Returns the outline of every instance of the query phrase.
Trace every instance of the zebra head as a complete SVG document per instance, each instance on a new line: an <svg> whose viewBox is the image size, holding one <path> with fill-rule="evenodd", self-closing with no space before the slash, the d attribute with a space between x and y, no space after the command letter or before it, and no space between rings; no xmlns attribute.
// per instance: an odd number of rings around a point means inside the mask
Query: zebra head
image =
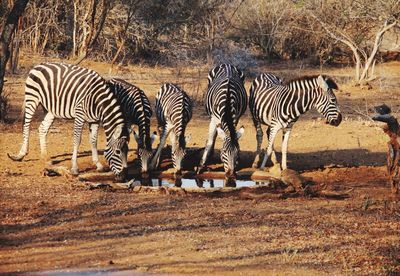
<svg viewBox="0 0 400 276"><path fill-rule="evenodd" d="M156 132L153 132L152 136L146 138L146 135L142 136L139 136L133 129L133 135L137 143L138 147L137 152L139 157L141 169L141 173L144 174L148 172L151 159L152 155L152 145L157 136Z"/></svg>
<svg viewBox="0 0 400 276"><path fill-rule="evenodd" d="M186 154L186 146L187 142L191 139L191 136L185 136L181 133L175 143L177 144L173 147L172 155L173 167L175 168L176 172L175 174L179 175L181 174L182 166L182 162Z"/></svg>
<svg viewBox="0 0 400 276"><path fill-rule="evenodd" d="M223 140L223 144L221 150L221 159L223 163L225 173L225 177L228 181L236 178L236 171L238 163L240 147L238 142L239 138L243 135L244 131L243 125L236 133L236 135L232 135L228 134L228 136L219 124L217 127L218 136Z"/></svg>
<svg viewBox="0 0 400 276"><path fill-rule="evenodd" d="M105 157L109 164L111 170L115 175L116 181L124 181L126 177L127 169L127 158L129 137L129 133L127 129L124 125L118 125L114 130L111 139L107 143L104 153Z"/></svg>
<svg viewBox="0 0 400 276"><path fill-rule="evenodd" d="M336 83L332 80L328 78L326 79L320 75L317 79L317 84L321 93L319 96L315 105L317 110L324 116L329 124L334 126L338 126L342 120L342 116L338 106L336 97L334 93L333 94L333 89L338 89Z"/></svg>

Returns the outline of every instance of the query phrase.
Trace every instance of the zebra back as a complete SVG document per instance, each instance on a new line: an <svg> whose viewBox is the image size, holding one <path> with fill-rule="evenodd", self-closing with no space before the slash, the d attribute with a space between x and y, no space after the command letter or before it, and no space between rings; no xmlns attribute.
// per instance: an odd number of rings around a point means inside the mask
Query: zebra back
<svg viewBox="0 0 400 276"><path fill-rule="evenodd" d="M240 78L243 83L245 78L242 71L236 67L230 64L220 64L212 69L209 73L208 76L208 80L209 84L216 80L216 79L223 78Z"/></svg>
<svg viewBox="0 0 400 276"><path fill-rule="evenodd" d="M126 136L126 131L115 133L115 129L124 129L124 118L118 103L116 99L103 78L95 71L75 65L52 62L36 65L29 73L26 81L25 90L25 112L33 112L29 109L34 106L34 102L38 99L45 109L50 112L57 118L72 119L83 115L88 122L102 122L108 143L123 136Z"/></svg>
<svg viewBox="0 0 400 276"><path fill-rule="evenodd" d="M233 141L237 141L235 128L241 115L243 115L247 106L247 95L244 86L244 76L243 72L234 66L229 64L222 64L217 66L211 70L208 76L209 86L208 84L208 89L205 95L205 102L207 114L215 117L220 120L222 129L227 133L229 133Z"/></svg>
<svg viewBox="0 0 400 276"><path fill-rule="evenodd" d="M262 74L256 77L253 82L250 88L249 99L249 108L252 114L253 114L257 113L254 111L255 105L255 101L256 93L262 93L266 90L261 88L264 88L274 84L278 85L282 84L282 80L280 78L273 74L269 73L262 73Z"/></svg>
<svg viewBox="0 0 400 276"><path fill-rule="evenodd" d="M335 82L331 79L324 76L308 76L295 79L283 84L278 77L270 73L266 73L258 77L253 81L250 91L250 97L249 106L254 120L270 125L276 123L280 123L283 128L298 120L299 116L315 106L318 110L318 105L326 106L326 109L335 110L335 113L338 113L338 109L335 96L332 90L338 88ZM322 107L320 111L325 116L324 108Z"/></svg>
<svg viewBox="0 0 400 276"><path fill-rule="evenodd" d="M118 101L121 106L126 121L129 125L134 124L138 125L140 141L144 144L138 147L144 147L149 150L151 149L150 126L150 119L152 115L151 105L147 97L143 91L137 87L121 79L117 78L113 78L107 81L107 83L116 97Z"/></svg>
<svg viewBox="0 0 400 276"><path fill-rule="evenodd" d="M192 103L187 93L175 84L167 83L162 86L156 97L156 101L155 108L157 116L158 124L163 126L168 123L173 126L173 131L176 137L180 137L180 140L184 139L184 134L187 123L189 122L192 116Z"/></svg>

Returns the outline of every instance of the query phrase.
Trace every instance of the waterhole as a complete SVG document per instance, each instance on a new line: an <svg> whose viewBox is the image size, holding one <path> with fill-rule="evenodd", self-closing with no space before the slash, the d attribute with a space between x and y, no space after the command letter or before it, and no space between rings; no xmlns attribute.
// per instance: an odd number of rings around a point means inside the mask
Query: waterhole
<svg viewBox="0 0 400 276"><path fill-rule="evenodd" d="M184 178L178 179L163 179L153 178L151 179L142 179L141 185L146 186L151 186L155 187L160 186L170 187L193 188L214 188L231 187L235 187L237 188L254 186L259 185L267 185L269 181L263 182L256 182L252 180L244 180L228 181L221 179L197 179L199 178L191 179Z"/></svg>

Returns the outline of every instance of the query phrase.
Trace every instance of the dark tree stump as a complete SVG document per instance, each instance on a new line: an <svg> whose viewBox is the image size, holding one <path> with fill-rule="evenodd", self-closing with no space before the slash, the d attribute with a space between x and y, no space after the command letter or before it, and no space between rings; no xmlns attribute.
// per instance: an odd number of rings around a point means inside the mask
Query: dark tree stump
<svg viewBox="0 0 400 276"><path fill-rule="evenodd" d="M390 139L388 143L387 164L387 168L389 176L389 181L391 188L392 193L397 194L399 193L400 174L399 171L400 148L399 139L400 131L400 127L396 118L390 115L390 109L387 105L383 105L374 108L380 114L371 118L377 121L385 122L387 125L383 127L384 132L388 135Z"/></svg>

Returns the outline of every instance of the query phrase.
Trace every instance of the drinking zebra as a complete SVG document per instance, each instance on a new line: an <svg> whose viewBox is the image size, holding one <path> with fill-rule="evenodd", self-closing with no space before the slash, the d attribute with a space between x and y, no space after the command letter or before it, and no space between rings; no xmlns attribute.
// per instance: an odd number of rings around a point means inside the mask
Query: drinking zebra
<svg viewBox="0 0 400 276"><path fill-rule="evenodd" d="M249 107L253 118L253 122L256 129L257 149L253 167L257 167L259 162L263 134L261 124L268 125L267 134L268 144L266 153L260 167L264 168L268 159L274 151L273 144L277 133L281 128L283 132L282 153L282 158L281 165L283 170L287 168L287 156L288 142L291 130L294 124L298 119L300 115L313 108L317 109L326 119L329 124L337 126L341 123L342 116L338 107L336 97L332 89L338 89L337 84L330 78L323 76L318 76L304 77L290 81L286 84L282 84L281 80L273 74L267 73L259 76L254 80L250 89Z"/></svg>
<svg viewBox="0 0 400 276"><path fill-rule="evenodd" d="M134 124L138 126L139 134L137 134L134 130L132 131L138 147L137 153L141 164L141 169L142 173L146 173L152 156L152 144L156 137L156 133L150 136L150 117L152 116L152 112L149 100L143 91L137 87L121 79L113 78L107 81L111 91L117 99L121 107L128 129ZM98 126L93 126L93 123L90 130L94 130L91 136L92 149L94 148L97 155L97 132Z"/></svg>
<svg viewBox="0 0 400 276"><path fill-rule="evenodd" d="M124 122L124 118L117 100L108 87L105 80L94 71L74 65L59 63L44 63L36 66L30 71L25 84L23 135L23 143L18 155L8 155L13 161L21 161L28 152L30 124L33 116L40 103L47 113L39 128L39 132L41 155L44 160L48 161L46 138L49 129L55 118L74 119L73 147L71 174L78 175L77 154L81 139L82 129L85 122L94 123L101 122L105 130L107 143L104 153L106 159L115 175L117 180L123 180L126 174L129 134ZM92 159L96 165L100 163L95 155Z"/></svg>
<svg viewBox="0 0 400 276"><path fill-rule="evenodd" d="M215 140L217 135L224 141L221 150L221 159L223 163L226 179L231 180L236 178L236 173L239 150L240 150L238 140L244 132L243 126L237 133L236 127L241 116L245 111L247 106L247 97L244 85L244 75L241 70L230 64L221 64L210 71L208 77L208 88L205 95L205 105L207 114L211 117L209 128L208 137L198 172L202 172L210 156L214 149Z"/></svg>
<svg viewBox="0 0 400 276"><path fill-rule="evenodd" d="M155 111L156 113L158 124L158 129L160 137L160 141L150 167L154 168L158 166L162 148L164 147L167 138L171 131L172 131L170 138L172 146L172 158L174 167L178 176L181 173L182 161L185 155L186 147L185 129L192 116L192 103L188 95L179 87L173 84L167 83L161 87L156 97Z"/></svg>

